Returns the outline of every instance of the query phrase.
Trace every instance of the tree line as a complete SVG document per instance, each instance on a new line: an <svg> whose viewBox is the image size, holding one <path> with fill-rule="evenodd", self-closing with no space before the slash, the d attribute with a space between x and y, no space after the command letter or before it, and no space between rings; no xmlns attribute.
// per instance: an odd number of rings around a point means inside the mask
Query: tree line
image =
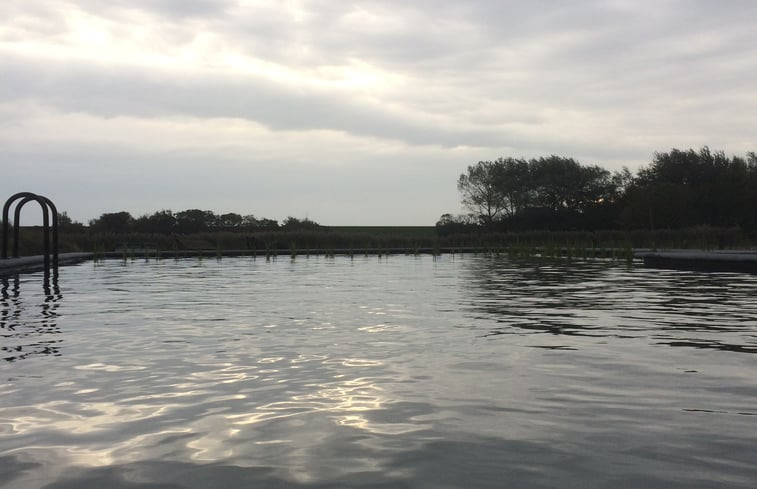
<svg viewBox="0 0 757 489"><path fill-rule="evenodd" d="M625 167L620 171L612 172L595 165L584 165L573 159L554 155L529 159L511 157L477 162L460 175L457 184L462 203L471 213L462 215L443 214L435 226L441 235L483 229L500 231L553 230L672 229L696 226L739 227L747 232L757 230L757 155L751 151L746 157L728 156L721 152L704 147L698 151L692 149L655 153L651 163L634 174Z"/></svg>
<svg viewBox="0 0 757 489"><path fill-rule="evenodd" d="M281 230L294 230L315 229L321 227L318 223L307 218L300 219L289 216L280 224L277 220L233 213L216 214L211 210L189 209L184 211L174 213L170 210L162 210L135 218L128 212L124 211L112 213L104 213L99 217L89 221L89 229L94 232L115 233L127 233L131 232L165 234L189 234L218 231L247 232Z"/></svg>

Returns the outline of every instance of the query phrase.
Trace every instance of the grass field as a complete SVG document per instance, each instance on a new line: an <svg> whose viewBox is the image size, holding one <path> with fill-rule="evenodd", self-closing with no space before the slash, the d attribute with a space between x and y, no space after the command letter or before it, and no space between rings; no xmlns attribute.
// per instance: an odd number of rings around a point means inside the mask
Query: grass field
<svg viewBox="0 0 757 489"><path fill-rule="evenodd" d="M134 248L154 248L162 251L203 250L247 250L259 252L269 250L291 250L295 252L310 250L404 249L408 250L429 249L452 249L473 248L485 250L524 249L536 247L577 249L594 248L705 249L749 249L757 246L757 236L750 236L735 228L717 228L701 227L674 230L588 231L538 231L511 233L493 233L479 232L439 236L433 226L341 226L302 230L280 230L253 232L238 232L222 231L191 234L125 233L94 233L87 229L77 232L60 232L60 252L113 251L126 244ZM21 256L40 254L42 250L42 230L38 228L21 228L19 248Z"/></svg>
<svg viewBox="0 0 757 489"><path fill-rule="evenodd" d="M366 234L375 236L386 235L390 235L426 237L431 237L436 236L436 228L433 226L324 226L325 231L348 234Z"/></svg>

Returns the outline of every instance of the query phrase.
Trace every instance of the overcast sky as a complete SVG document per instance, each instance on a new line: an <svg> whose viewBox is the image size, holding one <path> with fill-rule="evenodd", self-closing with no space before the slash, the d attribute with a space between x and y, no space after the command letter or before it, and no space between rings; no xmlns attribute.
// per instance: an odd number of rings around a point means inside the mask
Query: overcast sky
<svg viewBox="0 0 757 489"><path fill-rule="evenodd" d="M127 210L135 216L160 210L196 208L279 219L306 216L326 225L433 225L443 212L461 213L456 179L470 164L503 156L525 157L558 154L616 171L626 164L632 171L649 162L655 151L708 147L738 156L757 149L757 2L753 0L599 0L595 1L417 0L352 1L344 0L3 0L0 4L0 200L20 190L44 194L82 223L103 213Z"/></svg>

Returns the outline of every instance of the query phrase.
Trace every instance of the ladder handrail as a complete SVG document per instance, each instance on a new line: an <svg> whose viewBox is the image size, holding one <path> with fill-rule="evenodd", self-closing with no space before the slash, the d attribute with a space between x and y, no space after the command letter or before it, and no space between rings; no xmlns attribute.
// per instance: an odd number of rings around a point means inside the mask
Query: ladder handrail
<svg viewBox="0 0 757 489"><path fill-rule="evenodd" d="M29 192L19 192L10 197L5 203L3 209L3 220L2 227L3 231L2 248L2 259L8 258L9 222L9 214L10 208L16 200L23 199L16 206L14 210L14 234L13 253L14 257L18 257L19 253L19 246L20 216L21 210L28 202L35 201L39 203L43 213L44 245L44 264L46 272L50 267L50 217L52 217L53 247L53 267L56 271L58 267L58 250L59 246L58 233L58 214L57 209L49 198Z"/></svg>

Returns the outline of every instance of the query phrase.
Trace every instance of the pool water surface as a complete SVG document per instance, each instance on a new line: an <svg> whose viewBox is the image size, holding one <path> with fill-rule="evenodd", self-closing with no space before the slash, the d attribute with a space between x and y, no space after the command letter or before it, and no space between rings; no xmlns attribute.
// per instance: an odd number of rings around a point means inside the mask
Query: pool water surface
<svg viewBox="0 0 757 489"><path fill-rule="evenodd" d="M757 275L654 270L603 261L521 260L480 255L432 256L256 258L107 261L61 268L57 282L45 284L41 273L1 279L0 317L0 488L148 488L274 487L467 488L480 487L757 488Z"/></svg>

